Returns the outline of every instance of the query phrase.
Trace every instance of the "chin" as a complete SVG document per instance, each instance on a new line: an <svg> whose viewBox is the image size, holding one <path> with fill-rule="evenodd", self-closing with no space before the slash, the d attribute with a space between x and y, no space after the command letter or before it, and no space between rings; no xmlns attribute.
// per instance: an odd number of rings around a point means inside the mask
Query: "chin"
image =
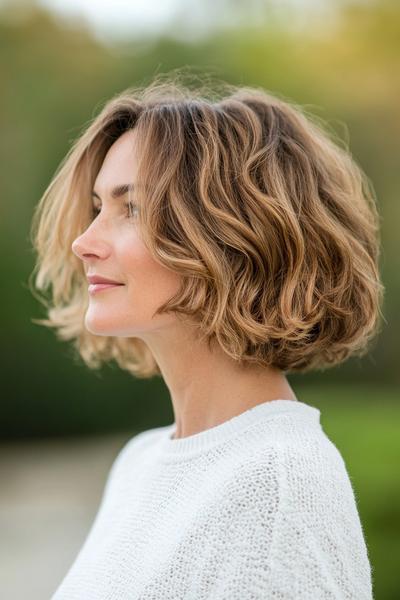
<svg viewBox="0 0 400 600"><path fill-rule="evenodd" d="M132 331L128 330L121 325L122 324L112 323L108 320L103 320L99 318L90 318L86 317L84 322L86 330L90 333L97 336L130 337L134 336L133 329Z"/></svg>
<svg viewBox="0 0 400 600"><path fill-rule="evenodd" d="M102 330L101 328L97 328L91 327L86 326L87 331L93 335L102 336L111 336L115 335L114 333L107 331Z"/></svg>
<svg viewBox="0 0 400 600"><path fill-rule="evenodd" d="M90 315L86 315L84 323L86 328L90 333L94 335L111 336L116 335L114 330L115 328L108 322L99 318Z"/></svg>

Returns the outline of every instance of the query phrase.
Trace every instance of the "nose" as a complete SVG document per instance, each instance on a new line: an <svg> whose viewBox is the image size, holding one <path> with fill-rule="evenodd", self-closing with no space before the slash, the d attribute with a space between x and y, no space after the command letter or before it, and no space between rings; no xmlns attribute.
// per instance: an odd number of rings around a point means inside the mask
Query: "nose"
<svg viewBox="0 0 400 600"><path fill-rule="evenodd" d="M72 243L71 247L72 251L77 257L83 261L89 261L94 258L105 259L110 253L110 248L108 244L91 230L91 226L89 228L75 239Z"/></svg>

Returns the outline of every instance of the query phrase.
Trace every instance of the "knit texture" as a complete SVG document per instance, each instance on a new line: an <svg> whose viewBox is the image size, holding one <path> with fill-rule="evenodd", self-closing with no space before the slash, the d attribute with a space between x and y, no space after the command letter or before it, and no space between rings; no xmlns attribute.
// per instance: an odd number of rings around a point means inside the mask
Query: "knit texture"
<svg viewBox="0 0 400 600"><path fill-rule="evenodd" d="M184 438L172 439L176 424L147 430L134 436L121 449L110 470L98 511L81 550L51 600L372 600L371 568L353 489L342 455L322 429L319 409L299 401L279 399L260 404L212 428Z"/></svg>

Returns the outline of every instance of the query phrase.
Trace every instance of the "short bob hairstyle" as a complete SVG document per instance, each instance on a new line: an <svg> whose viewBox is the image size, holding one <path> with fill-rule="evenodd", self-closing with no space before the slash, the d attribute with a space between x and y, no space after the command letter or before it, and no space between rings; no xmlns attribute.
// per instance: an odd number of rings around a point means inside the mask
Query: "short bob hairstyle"
<svg viewBox="0 0 400 600"><path fill-rule="evenodd" d="M95 336L85 328L84 319L88 304L87 282L83 263L72 253L71 244L89 225L92 218L92 188L107 151L122 133L135 127L140 138L137 177L140 184L134 194L140 207L137 225L144 243L155 260L182 275L181 290L154 313L171 312L196 322L203 338L211 346L212 340L243 367L252 364L275 367L287 372L303 372L337 365L352 355L365 355L369 340L378 332L384 291L379 274L380 226L372 184L351 156L345 143L343 149L325 129L323 120L308 114L305 109L257 87L236 86L220 81L218 91L206 85L186 86L174 74L163 80L159 74L147 85L129 88L111 98L87 125L67 153L35 209L30 236L38 256L29 283L33 294L32 276L37 290L52 288L51 300L36 296L47 307L46 319L32 321L56 329L59 340L72 340L78 359L94 370L110 359L136 377L144 378L162 374L146 342L134 337Z"/></svg>

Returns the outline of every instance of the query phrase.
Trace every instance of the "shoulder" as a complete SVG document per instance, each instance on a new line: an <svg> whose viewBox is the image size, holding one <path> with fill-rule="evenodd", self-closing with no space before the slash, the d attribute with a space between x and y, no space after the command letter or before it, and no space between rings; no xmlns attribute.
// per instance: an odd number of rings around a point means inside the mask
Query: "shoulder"
<svg viewBox="0 0 400 600"><path fill-rule="evenodd" d="M282 415L274 428L264 430L261 423L247 432L241 443L243 450L236 460L227 482L227 494L242 498L249 490L252 498L269 505L269 499L272 495L275 501L271 503L277 510L320 511L323 504L337 510L339 506L351 512L354 508L354 493L343 457L338 449L325 433L321 426L315 423L300 423L289 417Z"/></svg>
<svg viewBox="0 0 400 600"><path fill-rule="evenodd" d="M129 439L127 441L121 449L118 454L117 458L121 457L122 458L128 455L129 453L147 446L157 439L161 435L171 427L169 424L168 426L164 426L153 428L139 432Z"/></svg>
<svg viewBox="0 0 400 600"><path fill-rule="evenodd" d="M140 465L144 454L152 445L160 435L171 426L164 426L143 431L136 434L125 442L118 452L112 463L108 473L103 494L104 497L109 495L111 490L119 489L119 483L125 479L134 466Z"/></svg>
<svg viewBox="0 0 400 600"><path fill-rule="evenodd" d="M239 476L231 485L230 496L234 498L240 518L256 525L259 531L273 523L274 551L279 553L283 549L290 554L290 548L296 547L297 553L304 552L310 555L315 551L316 561L319 556L335 560L338 554L346 561L351 561L351 556L368 572L368 563L366 547L355 495L344 460L339 450L320 427L311 426L306 428L296 428L295 434L279 434L270 442L258 445L258 450L252 452L251 457L240 465Z"/></svg>
<svg viewBox="0 0 400 600"><path fill-rule="evenodd" d="M326 511L330 511L331 515L341 518L347 510L347 514L355 513L355 498L346 464L340 451L320 426L309 431L304 435L288 440L283 440L281 444L281 481L282 493L285 497L288 508L295 509L299 512L303 510L308 514L321 514L324 519Z"/></svg>
<svg viewBox="0 0 400 600"><path fill-rule="evenodd" d="M112 465L111 469L114 470L129 462L139 454L153 444L159 436L172 426L168 425L145 430L136 434L125 442L121 449L118 452Z"/></svg>
<svg viewBox="0 0 400 600"><path fill-rule="evenodd" d="M227 477L221 483L221 491L207 515L207 524L216 523L212 538L220 537L220 545L229 548L221 571L227 581L234 581L234 572L247 573L247 577L237 580L239 598L249 596L249 583L260 590L260 597L299 598L345 598L371 600L371 572L367 550L352 488L344 461L339 451L318 425L302 423L286 415L280 415L279 420L251 427L235 444L232 454L235 459Z"/></svg>

